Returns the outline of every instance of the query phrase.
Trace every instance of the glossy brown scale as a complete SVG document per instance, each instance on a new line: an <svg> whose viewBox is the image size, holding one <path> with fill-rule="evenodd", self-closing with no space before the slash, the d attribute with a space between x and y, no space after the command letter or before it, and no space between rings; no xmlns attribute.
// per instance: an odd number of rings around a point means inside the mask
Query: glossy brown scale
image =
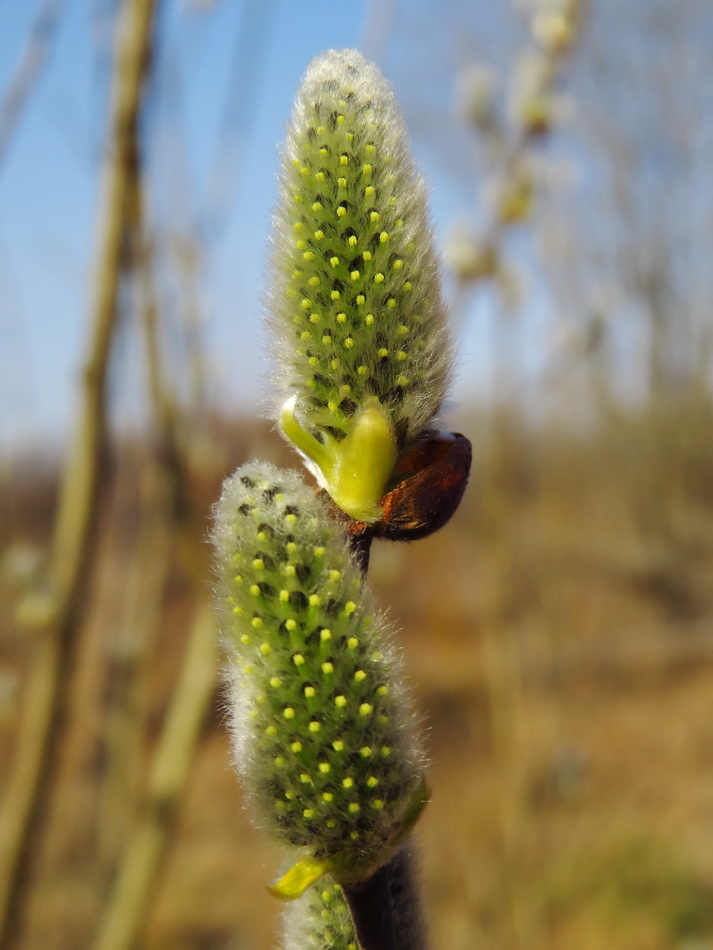
<svg viewBox="0 0 713 950"><path fill-rule="evenodd" d="M379 500L383 518L373 525L354 520L332 503L334 518L345 526L352 539L352 548L358 557L363 571L367 569L371 539L375 538L396 541L412 541L428 536L445 525L457 510L468 482L472 459L471 442L462 434L429 430L407 447L398 458L392 477L392 488ZM330 500L325 490L321 490L320 495Z"/></svg>

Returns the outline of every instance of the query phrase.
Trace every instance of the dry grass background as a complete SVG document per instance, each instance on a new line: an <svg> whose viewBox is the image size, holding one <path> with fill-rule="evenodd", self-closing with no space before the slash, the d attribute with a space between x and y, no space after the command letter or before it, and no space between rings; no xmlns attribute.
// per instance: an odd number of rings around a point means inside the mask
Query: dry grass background
<svg viewBox="0 0 713 950"><path fill-rule="evenodd" d="M371 579L398 624L411 680L430 732L432 799L418 832L434 948L541 948L545 950L701 950L713 946L713 409L700 398L692 403L613 418L582 433L524 426L513 414L463 417L458 424L474 438L475 462L471 484L456 519L433 538L408 546L382 545L374 551ZM29 900L12 950L89 948L108 898L121 849L141 812L142 793L197 608L196 593L178 550L169 544L156 623L132 637L136 591L160 560L157 550L142 549L150 513L145 445L125 444L113 450L108 500L76 660L64 688L71 699L62 738L59 774L31 868ZM258 950L274 945L279 908L264 889L280 858L250 826L233 773L217 692L209 706L151 897L139 946L148 950ZM1 774L7 781L17 754L34 652L33 634L11 622L19 568L48 541L57 480L53 466L6 471L0 498L2 523L11 526L3 563L0 668L5 695L0 726ZM204 525L224 472L254 454L294 464L275 435L248 421L231 429L216 424L212 437L223 446L221 463L210 472L195 464L188 482Z"/></svg>

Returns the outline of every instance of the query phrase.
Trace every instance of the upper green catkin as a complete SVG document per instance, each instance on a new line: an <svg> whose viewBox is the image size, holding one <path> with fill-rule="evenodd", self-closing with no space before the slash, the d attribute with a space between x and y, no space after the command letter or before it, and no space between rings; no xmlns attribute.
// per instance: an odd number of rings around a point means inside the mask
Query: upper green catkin
<svg viewBox="0 0 713 950"><path fill-rule="evenodd" d="M422 784L422 757L414 741L411 718L384 620L371 611L369 592L361 589L361 574L336 523L330 518L323 503L294 472L283 472L263 462L245 465L226 481L216 510L213 536L220 573L220 598L225 607L224 637L229 657L230 709L236 766L257 811L278 836L345 871L367 870L387 860L404 821L409 821Z"/></svg>
<svg viewBox="0 0 713 950"><path fill-rule="evenodd" d="M284 941L282 950L358 950L359 946L349 909L341 888L328 877L309 887L302 898L289 904L284 915L283 924Z"/></svg>
<svg viewBox="0 0 713 950"><path fill-rule="evenodd" d="M327 52L313 60L299 90L283 154L280 198L275 219L268 320L273 338L273 350L282 370L277 377L280 422L284 433L303 452L313 472L340 506L360 520L372 521L380 517L376 504L391 474L396 455L439 411L452 361L427 210L425 185L410 156L404 126L391 90L377 68L353 50Z"/></svg>

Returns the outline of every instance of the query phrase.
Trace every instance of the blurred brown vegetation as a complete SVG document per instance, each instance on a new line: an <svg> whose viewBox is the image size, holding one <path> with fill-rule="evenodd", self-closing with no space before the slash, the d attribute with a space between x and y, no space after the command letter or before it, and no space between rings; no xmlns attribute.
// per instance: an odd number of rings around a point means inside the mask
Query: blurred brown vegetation
<svg viewBox="0 0 713 950"><path fill-rule="evenodd" d="M448 528L413 546L381 545L373 553L372 581L397 622L411 680L430 733L432 799L420 831L425 895L436 947L648 948L705 947L713 938L713 641L713 406L709 403L619 417L585 435L523 428L514 417L460 419L460 425L477 437L474 476L462 508ZM90 946L130 829L140 820L150 767L181 668L200 600L178 551L144 547L153 514L147 504L146 445L126 444L113 450L107 504L79 645L64 688L71 698L56 786L32 868L32 891L17 948ZM279 858L250 826L231 770L217 687L211 694L164 858L158 866L141 946L152 949L270 947L278 909L263 889ZM13 525L3 568L3 602L12 603L11 570L48 542L58 473L20 471L2 487L3 522ZM5 697L2 721L2 773L7 781L18 756L35 645L32 632L16 630L5 610L0 640ZM214 422L213 438L224 447L224 471L256 454L294 463L263 427L247 420L229 428ZM190 475L191 492L205 524L223 472L198 468ZM157 557L167 560L158 601L144 600ZM151 611L149 627L136 614Z"/></svg>
<svg viewBox="0 0 713 950"><path fill-rule="evenodd" d="M647 155L626 122L601 137L612 177L606 241L577 232L567 255L549 265L553 296L576 324L547 392L555 411L534 416L518 393L518 357L522 355L507 244L519 226L535 231L541 189L536 150L556 127L558 77L578 36L554 32L556 43L542 50L535 106L497 130L489 110L470 117L506 187L509 172L527 172L527 199L505 217L497 205L476 241L459 247L463 295L493 280L502 298L494 333L495 397L487 407L466 409L454 425L474 440L474 473L459 514L440 534L412 545L378 545L372 553L371 581L397 624L413 689L430 735L432 799L418 830L426 904L435 948L519 950L711 950L713 941L713 404L709 359L710 296L701 256L688 255L669 222L685 223L673 192L653 205L640 173ZM97 266L97 297L84 359L82 408L67 458L6 458L0 475L0 855L0 946L5 950L129 950L259 950L275 944L279 908L264 889L282 860L245 815L223 726L206 534L222 478L241 462L257 457L288 466L298 463L264 421L222 417L205 397L206 363L199 332L176 365L159 309L137 129L152 32L126 28L114 103L114 164L108 167ZM145 428L119 437L110 426L105 380L115 352L117 318L128 300L135 310L133 332L143 353ZM644 347L622 363L612 313L603 312L603 275L644 316ZM644 379L642 399L622 398L616 380L622 369ZM152 0L127 0L122 9L150 22ZM185 271L201 256L200 242L186 240Z"/></svg>

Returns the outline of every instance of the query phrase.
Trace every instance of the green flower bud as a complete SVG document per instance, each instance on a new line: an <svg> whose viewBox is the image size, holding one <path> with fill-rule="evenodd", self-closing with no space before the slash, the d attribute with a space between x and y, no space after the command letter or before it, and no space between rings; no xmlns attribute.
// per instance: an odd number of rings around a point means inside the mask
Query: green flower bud
<svg viewBox="0 0 713 950"><path fill-rule="evenodd" d="M213 540L218 554L221 600L225 607L225 638L229 659L230 701L236 766L263 821L285 841L309 850L309 875L289 878L278 892L292 897L328 868L342 881L362 875L386 862L423 804L422 759L414 741L411 717L398 675L398 663L383 618L372 612L369 593L363 590L360 572L339 529L327 513L323 502L293 472L282 472L266 464L253 463L242 468L226 481L216 512Z"/></svg>
<svg viewBox="0 0 713 950"><path fill-rule="evenodd" d="M284 950L358 950L358 943L348 906L341 888L328 877L309 888L301 899L290 904L285 914L283 924L284 940L283 944Z"/></svg>
<svg viewBox="0 0 713 950"><path fill-rule="evenodd" d="M447 381L450 356L445 317L427 213L425 186L409 154L404 127L391 90L377 69L355 51L328 52L313 61L300 87L284 151L280 199L275 221L269 323L273 336L273 350L281 368L277 381L279 419L284 434L302 452L315 475L340 507L359 520L373 522L381 516L378 506L401 448L427 425L439 409Z"/></svg>

